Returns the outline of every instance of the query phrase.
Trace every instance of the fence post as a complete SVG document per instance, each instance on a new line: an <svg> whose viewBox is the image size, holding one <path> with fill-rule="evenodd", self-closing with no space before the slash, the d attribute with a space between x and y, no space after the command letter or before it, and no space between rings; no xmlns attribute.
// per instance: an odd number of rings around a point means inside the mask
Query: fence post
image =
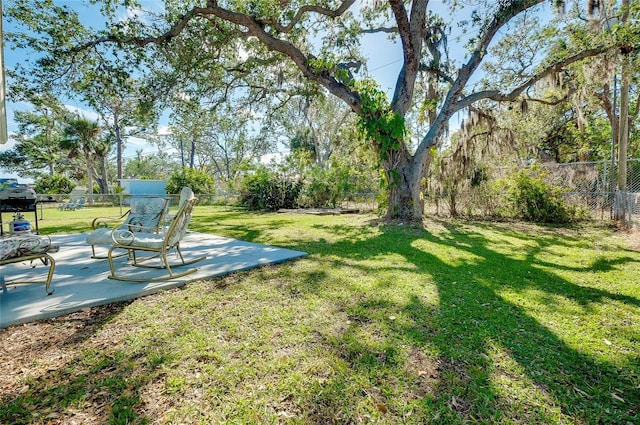
<svg viewBox="0 0 640 425"><path fill-rule="evenodd" d="M617 190L615 193L615 219L624 222L627 226L629 221L627 217L627 191Z"/></svg>

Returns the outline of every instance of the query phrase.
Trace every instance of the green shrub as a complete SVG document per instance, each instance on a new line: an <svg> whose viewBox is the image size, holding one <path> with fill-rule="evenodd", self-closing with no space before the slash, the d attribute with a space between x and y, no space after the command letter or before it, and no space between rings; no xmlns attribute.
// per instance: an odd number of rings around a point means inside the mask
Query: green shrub
<svg viewBox="0 0 640 425"><path fill-rule="evenodd" d="M75 186L75 183L67 177L62 175L46 175L38 178L35 182L34 189L36 193L49 194L67 194L71 193Z"/></svg>
<svg viewBox="0 0 640 425"><path fill-rule="evenodd" d="M350 183L348 168L336 166L327 167L314 166L310 168L305 177L305 184L300 195L300 205L304 207L328 207L335 208L338 204L353 187Z"/></svg>
<svg viewBox="0 0 640 425"><path fill-rule="evenodd" d="M173 194L178 194L184 186L188 186L197 194L211 194L215 193L215 182L212 176L203 171L189 168L182 168L182 169L173 173L170 177L167 183L167 192Z"/></svg>
<svg viewBox="0 0 640 425"><path fill-rule="evenodd" d="M577 211L565 204L562 188L552 186L545 181L548 173L537 166L532 167L520 170L501 182L505 190L505 203L508 209L507 214L526 221L564 224L577 220Z"/></svg>
<svg viewBox="0 0 640 425"><path fill-rule="evenodd" d="M282 208L296 208L298 205L297 201L302 187L302 183L298 181L294 182L281 176L281 175L262 166L254 174L246 176L242 182L240 198L240 204L251 210L260 210L275 211Z"/></svg>

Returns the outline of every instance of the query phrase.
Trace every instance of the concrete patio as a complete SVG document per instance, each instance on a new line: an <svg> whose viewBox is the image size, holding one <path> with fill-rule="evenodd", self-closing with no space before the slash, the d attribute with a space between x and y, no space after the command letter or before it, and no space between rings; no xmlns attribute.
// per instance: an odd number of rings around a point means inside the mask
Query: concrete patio
<svg viewBox="0 0 640 425"><path fill-rule="evenodd" d="M38 261L32 263L24 262L2 266L0 283L3 277L6 282L0 289L0 328L55 317L87 308L119 301L129 300L174 287L182 286L191 281L211 278L304 256L307 253L231 239L209 234L190 232L180 244L185 260L205 255L206 259L188 267L198 267L197 272L170 281L148 282L142 283L118 281L106 278L110 274L108 260L90 259L90 247L85 243L86 234L63 235L52 235L52 244L60 246L60 250L50 255L57 261L51 287L55 292L47 297L43 284L29 284L11 285L12 280L39 278L46 275L48 268ZM163 270L135 268L134 272L143 273L150 277L164 274ZM114 260L125 266L126 256Z"/></svg>

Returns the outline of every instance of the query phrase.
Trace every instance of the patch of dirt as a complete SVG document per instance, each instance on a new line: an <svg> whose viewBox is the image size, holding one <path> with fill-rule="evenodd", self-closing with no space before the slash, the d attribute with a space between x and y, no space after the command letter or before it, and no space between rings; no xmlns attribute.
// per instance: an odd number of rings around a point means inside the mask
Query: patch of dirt
<svg viewBox="0 0 640 425"><path fill-rule="evenodd" d="M625 240L628 244L630 249L640 252L640 230L634 229L635 230L623 231L619 232L620 237Z"/></svg>
<svg viewBox="0 0 640 425"><path fill-rule="evenodd" d="M29 390L28 382L32 379L39 379L54 371L58 371L62 369L78 356L79 352L84 349L84 342L90 339L115 315L121 311L128 302L121 302L87 309L56 318L14 326L0 330L0 404L5 405ZM89 415L87 423L91 423L91 412L84 411L83 415ZM47 423L60 423L55 420ZM101 416L97 413L93 418Z"/></svg>
<svg viewBox="0 0 640 425"><path fill-rule="evenodd" d="M300 208L298 209L281 209L276 212L279 213L296 213L300 214L323 215L330 215L353 214L360 213L360 209L338 208Z"/></svg>
<svg viewBox="0 0 640 425"><path fill-rule="evenodd" d="M421 350L414 347L410 352L408 358L408 366L411 373L418 377L418 385L414 386L415 398L418 399L422 398L429 394L435 394L435 388L440 379L440 360L429 356Z"/></svg>

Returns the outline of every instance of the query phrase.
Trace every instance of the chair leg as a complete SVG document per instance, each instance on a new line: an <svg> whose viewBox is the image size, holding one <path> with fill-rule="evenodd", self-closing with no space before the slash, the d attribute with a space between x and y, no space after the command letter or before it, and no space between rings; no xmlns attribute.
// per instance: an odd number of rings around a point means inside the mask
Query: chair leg
<svg viewBox="0 0 640 425"><path fill-rule="evenodd" d="M175 248L180 262L176 264L171 265L165 255L159 254L154 256L146 257L141 260L134 260L132 265L137 267L154 268L168 268L167 265L174 267L178 267L193 264L205 260L206 256L197 257L186 262L181 251L178 243ZM141 262L150 259L152 259L161 256L161 266L144 264Z"/></svg>
<svg viewBox="0 0 640 425"><path fill-rule="evenodd" d="M51 282L55 271L55 260L49 255L45 253L41 254L35 254L27 256L19 257L7 260L3 260L0 264L8 264L26 261L30 261L31 263L36 260L40 260L44 265L49 267L46 279L44 280L37 280L31 281L27 280L21 281L4 281L3 286L9 285L28 284L44 284L47 295L50 295L54 293L55 289L50 289Z"/></svg>
<svg viewBox="0 0 640 425"><path fill-rule="evenodd" d="M110 278L115 278L115 268L113 262L113 258L118 258L128 254L131 259L131 250L127 250L125 253L121 253L116 255L113 255L114 248L115 249L119 249L115 247L111 247L108 251L107 256L104 258L108 259L111 275L107 277Z"/></svg>
<svg viewBox="0 0 640 425"><path fill-rule="evenodd" d="M90 258L95 259L103 259L107 257L99 256L96 254L95 245L91 245L91 248L92 254Z"/></svg>
<svg viewBox="0 0 640 425"><path fill-rule="evenodd" d="M46 254L45 253L44 258L41 259L44 265L49 265L49 269L46 281L45 282L45 290L48 296L54 293L55 289L53 289L49 291L50 286L53 276L55 268L55 260L50 255Z"/></svg>
<svg viewBox="0 0 640 425"><path fill-rule="evenodd" d="M92 254L90 258L95 259L107 259L107 255L100 255L96 254L96 250L95 245L91 245L91 248ZM116 257L127 255L127 253L123 253L113 257L116 258L118 258Z"/></svg>
<svg viewBox="0 0 640 425"><path fill-rule="evenodd" d="M170 280L188 275L197 271L197 268L192 268L178 273L174 273L172 266L168 261L166 252L157 253L155 257L159 257L161 262L161 266L152 266L145 264L136 263L135 260L136 257L135 250L130 250L135 261L128 265L131 266L135 266L144 268L165 269L168 273L154 278L147 278L129 277L121 275L117 275L113 261L113 252L114 248L111 248L108 253L111 274L107 277L110 279L134 282L153 282ZM187 262L183 260L181 264L173 265L173 267L178 267L200 261L207 257L204 256L194 260ZM149 259L150 257L145 257L142 261Z"/></svg>

